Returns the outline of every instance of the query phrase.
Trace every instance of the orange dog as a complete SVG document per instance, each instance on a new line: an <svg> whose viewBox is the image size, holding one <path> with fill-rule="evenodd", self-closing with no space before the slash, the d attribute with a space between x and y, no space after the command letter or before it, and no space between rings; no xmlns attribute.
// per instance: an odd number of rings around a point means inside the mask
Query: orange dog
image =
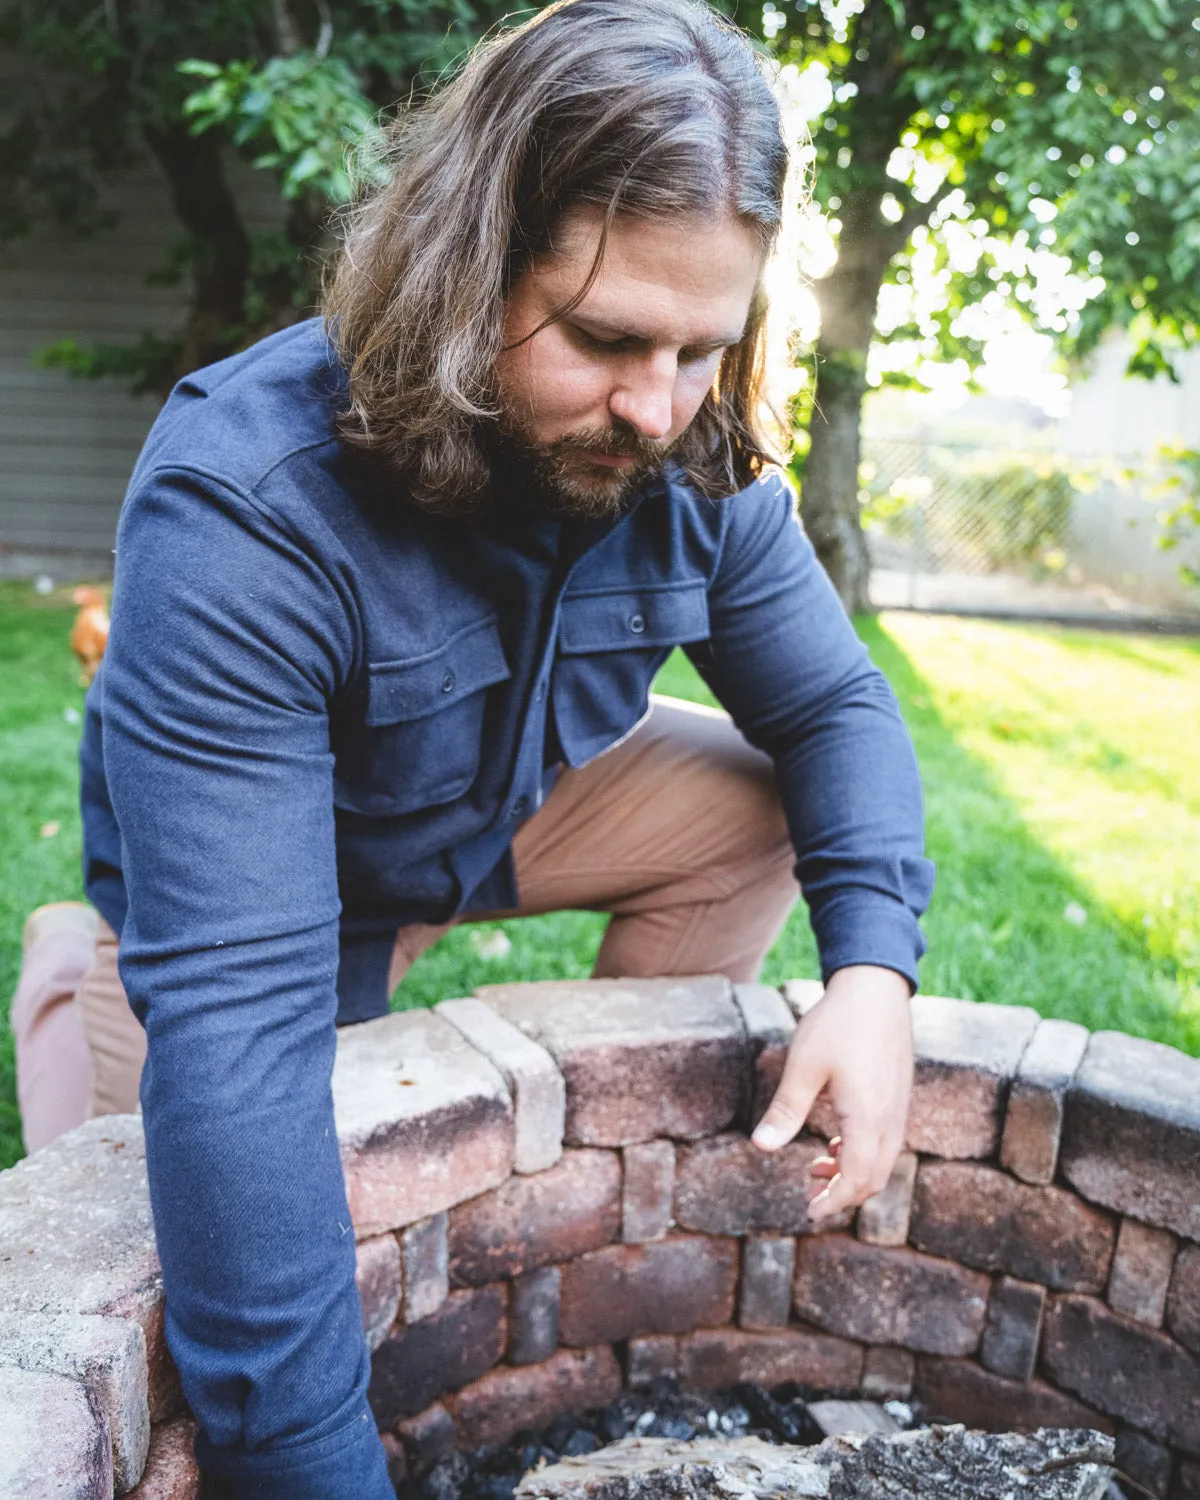
<svg viewBox="0 0 1200 1500"><path fill-rule="evenodd" d="M82 586L74 590L72 597L79 609L70 634L70 647L81 663L80 680L82 685L89 685L93 679L106 646L110 625L106 601L100 590Z"/></svg>

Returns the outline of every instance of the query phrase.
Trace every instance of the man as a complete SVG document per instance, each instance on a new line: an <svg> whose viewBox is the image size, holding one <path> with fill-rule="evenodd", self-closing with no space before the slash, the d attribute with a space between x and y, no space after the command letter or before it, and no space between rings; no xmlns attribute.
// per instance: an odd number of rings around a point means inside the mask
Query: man
<svg viewBox="0 0 1200 1500"><path fill-rule="evenodd" d="M612 976L718 971L751 978L803 883L820 947L827 993L801 1024L782 1086L754 1140L770 1150L794 1136L821 1088L839 1111L844 1143L817 1172L814 1213L833 1213L881 1187L900 1146L912 1067L908 1011L928 890L915 762L889 690L866 658L807 544L759 427L764 263L779 231L787 164L776 107L744 39L688 0L569 0L480 49L455 81L393 131L390 182L352 219L323 324L302 324L181 383L155 426L133 477L118 541L112 643L89 703L83 757L88 891L106 920L101 959L79 986L100 1095L128 1108L139 1061L111 965L118 931L121 981L150 1044L141 1083L153 1207L166 1287L168 1339L201 1431L197 1452L220 1494L376 1500L390 1493L365 1399L367 1373L330 1095L336 1026L383 1013L391 984L448 923L472 915L584 906L612 913L596 972ZM656 668L682 642L736 722L647 699Z"/></svg>

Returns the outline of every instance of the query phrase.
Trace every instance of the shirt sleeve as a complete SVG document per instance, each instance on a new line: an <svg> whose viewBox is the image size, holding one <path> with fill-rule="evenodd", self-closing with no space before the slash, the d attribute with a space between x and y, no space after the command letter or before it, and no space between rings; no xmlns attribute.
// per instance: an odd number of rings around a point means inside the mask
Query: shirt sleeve
<svg viewBox="0 0 1200 1500"><path fill-rule="evenodd" d="M773 474L723 503L729 510L724 546L709 594L711 641L693 652L696 665L749 741L772 755L797 860L796 872L808 904L824 977L849 964L872 964L894 969L917 987L917 963L925 947L918 921L932 893L933 867L923 854L923 803L915 753L891 688L857 637L796 516L794 498L783 477Z"/></svg>
<svg viewBox="0 0 1200 1500"><path fill-rule="evenodd" d="M369 1369L354 1281L355 1239L346 1202L332 1105L338 905L327 704L355 655L353 612L332 581L268 514L204 475L183 471L151 475L128 500L119 533L112 633L103 671L103 756L121 841L128 910L120 947L121 979L149 1038L142 1093L151 1198L166 1294L167 1340L201 1431L197 1452L214 1494L270 1500L392 1500L384 1456L365 1398Z"/></svg>

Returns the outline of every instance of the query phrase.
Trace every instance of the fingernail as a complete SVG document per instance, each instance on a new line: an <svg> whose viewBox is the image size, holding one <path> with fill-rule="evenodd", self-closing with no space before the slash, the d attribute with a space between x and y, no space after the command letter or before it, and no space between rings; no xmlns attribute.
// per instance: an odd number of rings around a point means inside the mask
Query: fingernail
<svg viewBox="0 0 1200 1500"><path fill-rule="evenodd" d="M753 1144L757 1147L764 1150L773 1150L782 1146L785 1142L785 1133L778 1126L764 1121L757 1126L752 1137Z"/></svg>

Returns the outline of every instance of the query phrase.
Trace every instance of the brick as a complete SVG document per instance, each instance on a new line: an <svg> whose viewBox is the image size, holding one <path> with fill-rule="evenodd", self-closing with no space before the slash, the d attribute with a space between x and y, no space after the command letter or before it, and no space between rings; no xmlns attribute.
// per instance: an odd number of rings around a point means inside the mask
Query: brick
<svg viewBox="0 0 1200 1500"><path fill-rule="evenodd" d="M114 1490L112 1451L107 1421L91 1393L81 1383L59 1375L0 1367L0 1411L3 1415L4 1440L0 1445L0 1494L14 1498L53 1495L55 1500L111 1500ZM53 1434L53 1455L47 1453L47 1434Z"/></svg>
<svg viewBox="0 0 1200 1500"><path fill-rule="evenodd" d="M567 1151L560 1162L543 1173L513 1177L501 1187L451 1211L449 1218L449 1271L452 1286L479 1284L511 1276L597 1248L618 1238L622 1211L622 1177L619 1157L611 1151L581 1149Z"/></svg>
<svg viewBox="0 0 1200 1500"><path fill-rule="evenodd" d="M1200 1240L1200 1063L1165 1045L1113 1032L1093 1034L1083 1062L1067 1095L1060 1169L1073 1186L1088 1199L1152 1225Z"/></svg>
<svg viewBox="0 0 1200 1500"><path fill-rule="evenodd" d="M453 1292L435 1314L417 1323L397 1328L373 1355L369 1401L380 1428L392 1428L403 1418L417 1414L445 1393L474 1381L501 1360L507 1343L507 1288L502 1285Z"/></svg>
<svg viewBox="0 0 1200 1500"><path fill-rule="evenodd" d="M399 1240L403 1271L403 1316L406 1323L416 1323L432 1315L445 1303L449 1290L448 1240L448 1216L442 1213L404 1229Z"/></svg>
<svg viewBox="0 0 1200 1500"><path fill-rule="evenodd" d="M912 1000L915 1059L915 1076L905 1144L911 1150L950 1159L986 1158L995 1154L1000 1138L1004 1106L1010 1084L1039 1019L1031 1009L919 995Z"/></svg>
<svg viewBox="0 0 1200 1500"><path fill-rule="evenodd" d="M1028 1381L1034 1372L1047 1293L1043 1286L1000 1276L992 1289L980 1354L981 1364L995 1373L1019 1381Z"/></svg>
<svg viewBox="0 0 1200 1500"><path fill-rule="evenodd" d="M333 1078L334 1103L350 1212L359 1238L416 1223L505 1181L513 1168L515 1141L513 1108L503 1076L446 1019L426 1011L409 1011L341 1029Z"/></svg>
<svg viewBox="0 0 1200 1500"><path fill-rule="evenodd" d="M748 1040L751 1070L749 1118L746 1123L752 1128L759 1120L771 1101L780 1081L790 1042L795 1030L795 1016L779 990L763 984L746 983L733 985L734 1001L740 1011Z"/></svg>
<svg viewBox="0 0 1200 1500"><path fill-rule="evenodd" d="M907 1350L886 1346L873 1346L866 1350L860 1390L864 1396L880 1400L895 1399L906 1400L911 1396L915 1367L915 1356Z"/></svg>
<svg viewBox="0 0 1200 1500"><path fill-rule="evenodd" d="M864 1342L902 1346L915 1351L948 1354L973 1353L982 1332L991 1282L987 1276L909 1249L874 1247L843 1235L808 1237L799 1242L794 1298L796 1315L827 1331Z"/></svg>
<svg viewBox="0 0 1200 1500"><path fill-rule="evenodd" d="M1114 1311L1156 1327L1162 1325L1175 1256L1176 1244L1174 1237L1167 1231L1155 1229L1131 1219L1123 1219L1121 1224L1108 1282L1107 1301Z"/></svg>
<svg viewBox="0 0 1200 1500"><path fill-rule="evenodd" d="M1172 1500L1200 1500L1200 1463L1185 1459L1180 1462L1176 1485L1172 1495Z"/></svg>
<svg viewBox="0 0 1200 1500"><path fill-rule="evenodd" d="M653 1335L629 1340L627 1344L627 1362L626 1377L629 1388L634 1390L647 1388L660 1378L677 1373L678 1361L678 1339L668 1335Z"/></svg>
<svg viewBox="0 0 1200 1500"><path fill-rule="evenodd" d="M1174 1336L1195 1353L1200 1353L1200 1245L1190 1244L1183 1247L1177 1257L1170 1285L1166 1312L1167 1324Z"/></svg>
<svg viewBox="0 0 1200 1500"><path fill-rule="evenodd" d="M149 1450L150 1424L147 1395L148 1376L144 1333L134 1322L116 1318L68 1314L52 1315L0 1313L0 1365L66 1377L83 1383L106 1420L111 1439L114 1480L120 1494L131 1488L143 1471Z"/></svg>
<svg viewBox="0 0 1200 1500"><path fill-rule="evenodd" d="M561 1284L561 1272L558 1266L547 1266L526 1273L512 1281L509 1358L514 1365L530 1364L546 1359L555 1352L558 1342Z"/></svg>
<svg viewBox="0 0 1200 1500"><path fill-rule="evenodd" d="M663 1136L693 1140L728 1126L740 1110L748 1071L747 1038L728 982L720 977L682 979L562 981L486 987L479 996L552 1054L567 1084L565 1140L571 1145L622 1146Z"/></svg>
<svg viewBox="0 0 1200 1500"><path fill-rule="evenodd" d="M1082 1202L1075 1194L1059 1187L1032 1187L997 1169L972 1162L925 1162L918 1171L909 1240L918 1248L983 1270L998 1271L1062 1290L1100 1291L1105 1283L1117 1233L1111 1217Z"/></svg>
<svg viewBox="0 0 1200 1500"><path fill-rule="evenodd" d="M691 1236L671 1238L642 1245L615 1245L577 1257L562 1267L560 1339L565 1346L587 1346L658 1333L675 1333L727 1322L732 1318L738 1265L736 1240Z"/></svg>
<svg viewBox="0 0 1200 1500"><path fill-rule="evenodd" d="M753 1382L769 1388L790 1381L828 1391L857 1391L861 1380L864 1354L859 1344L813 1331L794 1327L785 1330L753 1332L730 1329L702 1329L680 1338L679 1373L682 1386L700 1389L717 1389L743 1382Z"/></svg>
<svg viewBox="0 0 1200 1500"><path fill-rule="evenodd" d="M505 1441L519 1430L543 1428L560 1415L606 1406L622 1392L622 1371L611 1348L604 1345L595 1348L563 1350L538 1364L495 1370L448 1400L460 1446L467 1448Z"/></svg>
<svg viewBox="0 0 1200 1500"><path fill-rule="evenodd" d="M824 986L820 980L810 979L793 979L785 982L782 988L782 994L794 1017L798 1020L804 1017L824 995Z"/></svg>
<svg viewBox="0 0 1200 1500"><path fill-rule="evenodd" d="M437 1401L416 1415L401 1421L395 1429L403 1445L410 1474L419 1479L456 1448L456 1434L452 1418L443 1404Z"/></svg>
<svg viewBox="0 0 1200 1500"><path fill-rule="evenodd" d="M402 1284L400 1247L394 1235L388 1234L357 1242L356 1282L362 1311L362 1325L368 1348L373 1351L382 1342L399 1311Z"/></svg>
<svg viewBox="0 0 1200 1500"><path fill-rule="evenodd" d="M1169 1448L1133 1428L1119 1427L1116 1438L1115 1453L1116 1468L1131 1478L1159 1500L1165 1500L1169 1493L1173 1466L1173 1454Z"/></svg>
<svg viewBox="0 0 1200 1500"><path fill-rule="evenodd" d="M1041 1427L1070 1428L1091 1428L1111 1435L1117 1425L1109 1418L1037 1378L1027 1382L1014 1381L985 1370L970 1360L923 1356L918 1359L913 1394L925 1404L930 1418L962 1422L981 1429L1032 1432Z"/></svg>
<svg viewBox="0 0 1200 1500"><path fill-rule="evenodd" d="M788 1322L796 1252L795 1241L791 1238L756 1238L747 1239L743 1250L738 1319L739 1325L744 1329L759 1329L785 1326Z"/></svg>
<svg viewBox="0 0 1200 1500"><path fill-rule="evenodd" d="M663 1237L671 1226L675 1181L675 1147L671 1141L658 1140L627 1146L623 1152L622 1240L627 1243L641 1243Z"/></svg>
<svg viewBox="0 0 1200 1500"><path fill-rule="evenodd" d="M194 1451L196 1427L191 1418L179 1418L152 1429L148 1460L140 1482L127 1496L127 1500L200 1500L201 1475Z"/></svg>
<svg viewBox="0 0 1200 1500"><path fill-rule="evenodd" d="M914 1185L918 1159L912 1152L902 1152L895 1162L886 1185L880 1192L865 1200L858 1210L856 1230L858 1237L868 1243L885 1246L903 1246L908 1239Z"/></svg>
<svg viewBox="0 0 1200 1500"><path fill-rule="evenodd" d="M1041 1019L1021 1060L1010 1090L1001 1145L1001 1164L1020 1179L1034 1185L1048 1185L1054 1180L1062 1131L1065 1095L1083 1057L1090 1036L1087 1028L1076 1023L1055 1019Z"/></svg>
<svg viewBox="0 0 1200 1500"><path fill-rule="evenodd" d="M1042 1342L1042 1367L1059 1384L1103 1410L1165 1442L1200 1454L1200 1363L1165 1334L1119 1316L1097 1300L1068 1294L1052 1298Z"/></svg>
<svg viewBox="0 0 1200 1500"><path fill-rule="evenodd" d="M481 999L450 999L436 1005L435 1011L451 1022L503 1074L513 1100L515 1119L515 1148L514 1169L520 1173L538 1172L552 1166L562 1154L565 1119L566 1092L563 1077L549 1052L532 1040Z"/></svg>
<svg viewBox="0 0 1200 1500"><path fill-rule="evenodd" d="M827 1153L825 1143L812 1137L803 1137L770 1154L757 1149L743 1134L721 1134L679 1150L677 1155L675 1217L681 1227L707 1233L740 1235L754 1232L811 1233L816 1229L809 1217L807 1195L810 1164ZM847 1211L830 1221L822 1221L820 1230L843 1228L852 1220L853 1211Z"/></svg>

